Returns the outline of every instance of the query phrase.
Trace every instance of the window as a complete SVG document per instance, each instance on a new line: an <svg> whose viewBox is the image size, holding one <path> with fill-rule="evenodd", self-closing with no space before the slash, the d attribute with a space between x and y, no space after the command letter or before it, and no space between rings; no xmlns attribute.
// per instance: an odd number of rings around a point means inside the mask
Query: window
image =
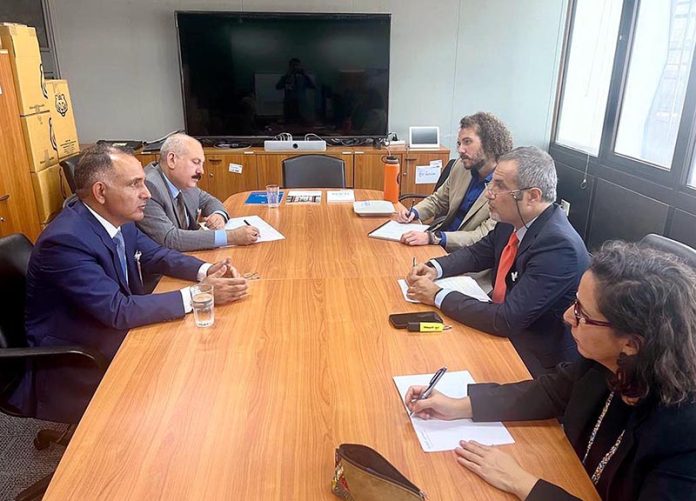
<svg viewBox="0 0 696 501"><path fill-rule="evenodd" d="M556 135L556 142L594 155L598 154L604 120L619 25L622 8L622 0L577 0L573 22L571 44L568 55L567 68L564 80L563 94Z"/></svg>
<svg viewBox="0 0 696 501"><path fill-rule="evenodd" d="M666 169L671 168L690 72L694 48L694 35L696 31L696 0L649 0L640 3L620 117L615 149L615 153L644 161Z"/></svg>

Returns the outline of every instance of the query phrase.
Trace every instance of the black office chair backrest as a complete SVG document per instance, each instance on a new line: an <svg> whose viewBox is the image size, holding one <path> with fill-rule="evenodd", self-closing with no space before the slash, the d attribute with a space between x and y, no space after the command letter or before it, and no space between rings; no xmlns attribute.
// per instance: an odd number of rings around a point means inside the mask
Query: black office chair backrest
<svg viewBox="0 0 696 501"><path fill-rule="evenodd" d="M29 260L33 247L32 243L24 235L18 233L0 238L0 295L2 299L0 303L0 348L26 346L26 339L24 321L26 286L26 279Z"/></svg>
<svg viewBox="0 0 696 501"><path fill-rule="evenodd" d="M640 243L646 246L654 248L658 250L673 254L679 257L685 262L693 268L696 269L696 249L667 237L656 234L648 234L640 240Z"/></svg>
<svg viewBox="0 0 696 501"><path fill-rule="evenodd" d="M443 169L436 183L435 187L433 191L436 191L442 186L449 176L452 168L457 159L450 159L446 165Z"/></svg>
<svg viewBox="0 0 696 501"><path fill-rule="evenodd" d="M63 173L68 184L73 193L75 193L76 189L74 174L78 163L83 154L79 153L75 155L67 158L60 161Z"/></svg>
<svg viewBox="0 0 696 501"><path fill-rule="evenodd" d="M283 186L286 188L345 188L344 168L344 161L340 159L324 155L301 155L296 157L288 158L282 162L283 172Z"/></svg>

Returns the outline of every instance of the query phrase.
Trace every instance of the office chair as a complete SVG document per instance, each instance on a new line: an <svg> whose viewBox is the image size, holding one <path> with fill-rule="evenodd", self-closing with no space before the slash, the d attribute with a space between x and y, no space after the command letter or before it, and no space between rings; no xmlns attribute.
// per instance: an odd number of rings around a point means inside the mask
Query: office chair
<svg viewBox="0 0 696 501"><path fill-rule="evenodd" d="M449 161L443 169L436 183L435 187L433 191L437 191L444 183L448 178L452 168L457 159L450 159ZM419 199L423 199L430 195L416 194L404 194L399 197L399 203L409 199L414 201ZM435 227L446 219L446 215L434 219L430 226Z"/></svg>
<svg viewBox="0 0 696 501"><path fill-rule="evenodd" d="M28 347L24 321L27 268L33 245L24 235L18 233L0 238L0 295L3 299L0 303L0 412L17 417L35 417L18 409L9 403L10 398L27 370L31 370L32 364L37 364L44 360L51 363L59 362L64 359L72 359L79 358L88 361L104 372L108 366L106 359L99 353L76 346L44 347ZM72 435L73 427L69 427L68 431L40 430L33 443L37 449L44 449L54 442L65 446ZM52 473L21 492L16 499L22 501L39 499L48 486Z"/></svg>
<svg viewBox="0 0 696 501"><path fill-rule="evenodd" d="M679 257L687 264L696 269L696 249L693 248L685 244L661 235L655 234L648 234L640 240L640 244L665 252L670 253Z"/></svg>
<svg viewBox="0 0 696 501"><path fill-rule="evenodd" d="M283 186L286 188L345 188L344 165L344 161L340 159L324 155L300 155L283 160L282 164L283 174Z"/></svg>
<svg viewBox="0 0 696 501"><path fill-rule="evenodd" d="M75 170L82 156L81 152L77 154L72 156L64 159L60 161L61 168L68 185L74 194L76 190L76 186L74 176Z"/></svg>

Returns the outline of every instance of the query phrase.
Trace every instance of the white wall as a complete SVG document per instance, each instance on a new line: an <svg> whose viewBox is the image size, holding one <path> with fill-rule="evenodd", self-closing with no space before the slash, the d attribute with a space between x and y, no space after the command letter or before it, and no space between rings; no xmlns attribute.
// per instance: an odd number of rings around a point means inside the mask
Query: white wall
<svg viewBox="0 0 696 501"><path fill-rule="evenodd" d="M49 0L61 76L69 80L81 142L92 142L99 138L122 139L152 139L184 126L174 14L176 10L302 11L309 12L374 12L392 13L390 80L389 128L404 137L410 125L439 125L443 144L453 148L460 116L483 110L495 112L510 126L516 145L531 144L546 147L549 139L565 12L567 0L441 0L430 2L419 0L239 0L235 1L189 0Z"/></svg>

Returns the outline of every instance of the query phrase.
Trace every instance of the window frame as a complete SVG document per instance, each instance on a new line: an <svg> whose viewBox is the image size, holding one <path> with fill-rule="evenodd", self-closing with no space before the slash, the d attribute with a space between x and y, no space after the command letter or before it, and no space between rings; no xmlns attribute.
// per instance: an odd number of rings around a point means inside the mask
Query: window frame
<svg viewBox="0 0 696 501"><path fill-rule="evenodd" d="M570 159L574 167L584 171L586 159L589 154L591 174L596 174L604 167L617 170L666 187L672 188L691 196L696 196L696 188L687 185L692 159L696 152L696 49L692 55L691 68L671 165L669 169L646 161L619 154L614 151L630 62L640 4L640 0L623 0L613 66L611 75L604 120L598 152L597 156L559 143L556 139L564 90L576 11L578 0L570 0L568 9L553 119L552 132L549 149L562 152L564 157Z"/></svg>

